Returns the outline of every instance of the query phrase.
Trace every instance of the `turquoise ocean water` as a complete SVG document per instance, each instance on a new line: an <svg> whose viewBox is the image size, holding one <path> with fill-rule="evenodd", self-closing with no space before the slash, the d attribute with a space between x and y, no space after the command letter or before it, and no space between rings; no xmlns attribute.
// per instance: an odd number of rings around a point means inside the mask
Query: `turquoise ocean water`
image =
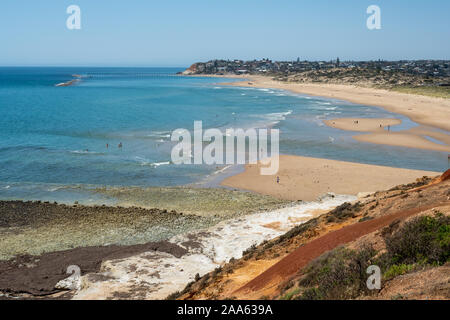
<svg viewBox="0 0 450 320"><path fill-rule="evenodd" d="M321 120L339 117L398 117L404 122L393 130L409 128L417 125L405 117L390 113L380 108L353 104L347 102L295 94L279 90L221 86L219 81L234 81L227 79L176 76L177 68L78 68L0 68L0 199L42 199L66 201L85 196L92 202L103 201L90 193L89 188L108 185L135 186L169 186L199 183L221 168L216 166L192 165L178 166L170 163L170 153L174 143L170 142L170 133L179 127L193 130L193 120L202 120L204 128L257 128L272 127L280 129L280 152L284 153L407 168L441 171L447 169L447 153L385 146L357 142L351 138L352 133L326 127ZM59 83L71 80L74 74L83 75L82 81L70 87L54 87Z"/></svg>

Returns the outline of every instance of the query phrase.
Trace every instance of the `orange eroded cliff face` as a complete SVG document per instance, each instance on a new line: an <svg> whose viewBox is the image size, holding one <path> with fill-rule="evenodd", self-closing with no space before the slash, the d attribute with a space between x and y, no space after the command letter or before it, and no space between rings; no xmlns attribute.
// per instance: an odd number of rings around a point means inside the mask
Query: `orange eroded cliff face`
<svg viewBox="0 0 450 320"><path fill-rule="evenodd" d="M419 179L415 182L373 194L363 199L359 203L343 205L293 229L284 235L247 251L243 258L231 261L220 269L206 275L185 289L177 298L182 299L279 299L284 293L289 283L297 282L305 266L325 252L343 246L350 248L360 248L365 244L370 244L382 253L385 247L381 234L394 223L403 223L421 215L432 215L437 212L450 215L450 170L439 177ZM402 289L397 278L391 280L379 294L365 298L386 297L386 290L393 287L400 292L405 291L412 298L421 298L420 292L430 292L426 297L439 299L444 293L438 289L446 286L446 292L450 293L448 278L442 278L431 281L436 288L428 288ZM429 277L443 272L433 271L417 271L429 273ZM440 291L435 297L429 294ZM413 274L404 279L414 278ZM404 286L412 285L405 282Z"/></svg>

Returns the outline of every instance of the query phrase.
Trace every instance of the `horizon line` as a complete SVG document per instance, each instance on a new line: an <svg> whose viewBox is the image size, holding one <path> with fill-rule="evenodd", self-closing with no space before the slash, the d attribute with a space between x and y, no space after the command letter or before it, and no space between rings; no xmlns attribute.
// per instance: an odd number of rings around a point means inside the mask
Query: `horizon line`
<svg viewBox="0 0 450 320"><path fill-rule="evenodd" d="M298 59L288 60L276 60L268 58L254 59L242 59L238 58L230 59L218 58L206 60L193 62L188 65L119 65L121 64L113 65L95 65L91 64L83 65L50 65L46 64L38 65L40 64L20 65L0 65L0 68L44 68L42 67L51 68L187 68L193 64L217 60L230 61L240 60L243 61L258 61L266 59L276 62L284 62L295 61ZM341 60L341 62L376 62L380 61L385 62L413 61L450 61L450 58L442 58L438 59L432 58L420 58L418 59L393 59L395 60L377 59L363 60L349 59ZM324 62L337 60L336 59L320 60L307 60L309 59L299 60L302 62Z"/></svg>

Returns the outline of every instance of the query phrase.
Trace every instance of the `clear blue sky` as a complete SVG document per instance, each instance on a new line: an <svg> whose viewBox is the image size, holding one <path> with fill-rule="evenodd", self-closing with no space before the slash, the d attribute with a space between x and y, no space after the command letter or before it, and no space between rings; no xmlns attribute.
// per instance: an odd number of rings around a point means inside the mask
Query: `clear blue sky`
<svg viewBox="0 0 450 320"><path fill-rule="evenodd" d="M109 66L187 66L194 62L218 58L231 59L235 58L250 59L267 57L276 60L290 60L298 58L312 60L327 60L339 57L343 60L395 59L450 59L450 0L279 0L275 1L257 0L157 0L0 0L0 65ZM72 4L79 5L82 11L82 30L71 30L66 29L66 8ZM366 8L373 3L381 7L382 29L371 31L366 28Z"/></svg>

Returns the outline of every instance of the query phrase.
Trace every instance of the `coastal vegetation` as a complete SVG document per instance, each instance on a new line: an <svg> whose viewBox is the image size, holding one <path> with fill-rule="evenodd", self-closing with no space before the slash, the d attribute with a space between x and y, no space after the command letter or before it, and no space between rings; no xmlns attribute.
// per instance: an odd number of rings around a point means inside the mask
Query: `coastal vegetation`
<svg viewBox="0 0 450 320"><path fill-rule="evenodd" d="M450 99L450 86L395 86L391 88L391 90L403 93L421 95L435 97L439 98Z"/></svg>
<svg viewBox="0 0 450 320"><path fill-rule="evenodd" d="M415 218L405 223L403 227L398 227L398 223L386 228L384 234L385 248L384 252L375 250L371 245L364 246L358 250L353 250L343 247L339 247L322 255L313 261L302 271L302 275L294 289L282 294L280 298L316 300L327 299L352 299L362 296L372 295L378 292L367 289L366 285L367 275L366 270L369 265L378 265L383 273L383 281L391 280L396 277L411 272L427 268L441 266L449 261L450 251L450 217L438 212L433 216L423 216ZM398 230L392 232L396 225Z"/></svg>

